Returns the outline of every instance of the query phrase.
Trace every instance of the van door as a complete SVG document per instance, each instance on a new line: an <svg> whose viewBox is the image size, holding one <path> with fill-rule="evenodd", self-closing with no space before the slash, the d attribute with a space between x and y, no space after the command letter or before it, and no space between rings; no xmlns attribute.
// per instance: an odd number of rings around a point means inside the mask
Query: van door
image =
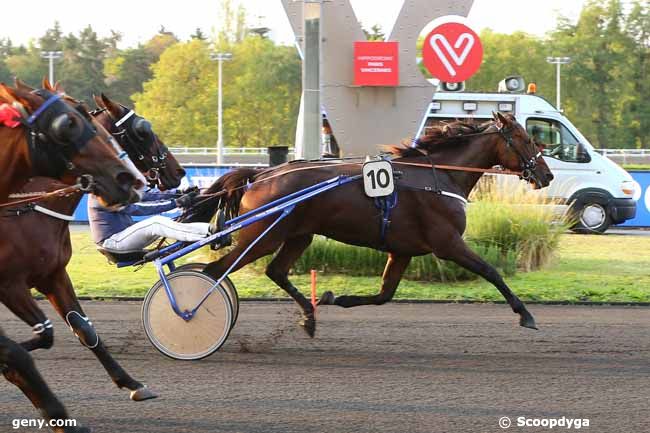
<svg viewBox="0 0 650 433"><path fill-rule="evenodd" d="M570 131L560 120L541 116L531 116L526 119L525 123L528 134L542 148L544 159L551 170L555 178L551 183L548 193L550 197L568 199L575 192L586 184L598 183L598 171L591 162L591 157L586 148Z"/></svg>

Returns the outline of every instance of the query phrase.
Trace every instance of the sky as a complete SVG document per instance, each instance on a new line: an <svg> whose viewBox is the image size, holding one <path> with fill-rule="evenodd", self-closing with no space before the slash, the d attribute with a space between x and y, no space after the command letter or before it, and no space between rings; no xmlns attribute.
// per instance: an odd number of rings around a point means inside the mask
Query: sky
<svg viewBox="0 0 650 433"><path fill-rule="evenodd" d="M29 9L39 12L28 15L28 26L19 19L6 19L0 26L0 38L10 37L15 44L24 44L39 37L58 19L65 34L75 32L89 24L102 36L110 35L110 30L116 30L123 34L122 49L149 40L162 26L186 41L198 26L208 35L214 33L218 25L218 7L221 0L184 0L172 2L157 0L109 0L92 2L87 0L58 0L53 9L51 0L29 0ZM511 33L519 30L541 36L554 27L558 13L576 21L585 0L475 0L468 19L473 28L478 31L487 27L502 33ZM254 26L264 26L272 29L271 37L279 43L293 45L294 38L280 0L234 0L243 4L249 14L249 23ZM390 30L402 5L403 0L351 0L356 15L366 28L378 23L386 33ZM11 16L11 6L5 6L3 13ZM93 4L105 4L111 7L89 7Z"/></svg>

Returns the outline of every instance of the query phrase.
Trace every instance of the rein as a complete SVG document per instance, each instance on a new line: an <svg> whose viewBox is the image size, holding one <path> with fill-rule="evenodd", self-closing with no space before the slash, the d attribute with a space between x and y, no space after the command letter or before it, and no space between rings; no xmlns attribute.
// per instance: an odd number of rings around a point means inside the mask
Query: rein
<svg viewBox="0 0 650 433"><path fill-rule="evenodd" d="M489 173L522 176L522 172L505 169L485 168L480 168L461 166L457 166L436 164L416 163L403 162L392 160L391 164L411 166L426 168L434 168L444 170L462 171L471 172ZM263 179L257 180L247 184L231 189L230 192L245 188L249 188L254 185L260 183L288 174L295 172L335 166L344 166L351 165L358 166L364 164L357 162L352 162L348 163L330 163L321 165L297 168L276 174ZM208 198L220 196L228 193L229 191L224 190L214 193L200 195L208 200ZM203 200L196 203L200 204Z"/></svg>
<svg viewBox="0 0 650 433"><path fill-rule="evenodd" d="M0 204L0 208L15 206L20 204L31 203L55 196L63 197L76 192L88 192L92 188L93 180L90 175L83 175L79 180L77 184L49 192L21 193L12 194L8 197L28 197L23 199Z"/></svg>

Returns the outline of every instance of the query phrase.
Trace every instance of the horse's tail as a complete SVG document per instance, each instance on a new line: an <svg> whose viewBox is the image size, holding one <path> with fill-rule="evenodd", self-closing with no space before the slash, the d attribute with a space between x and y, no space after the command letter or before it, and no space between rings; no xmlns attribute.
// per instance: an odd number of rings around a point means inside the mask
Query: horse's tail
<svg viewBox="0 0 650 433"><path fill-rule="evenodd" d="M188 222L209 222L218 209L225 209L227 219L235 217L239 212L239 208L241 200L246 190L246 185L253 180L262 171L261 169L241 168L227 173L223 175L212 184L203 194L208 197L193 206L191 212L183 221Z"/></svg>

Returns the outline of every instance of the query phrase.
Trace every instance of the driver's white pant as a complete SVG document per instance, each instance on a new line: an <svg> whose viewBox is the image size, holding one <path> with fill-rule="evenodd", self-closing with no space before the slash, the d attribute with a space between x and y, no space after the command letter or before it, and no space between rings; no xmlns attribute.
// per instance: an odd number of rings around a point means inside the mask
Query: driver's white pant
<svg viewBox="0 0 650 433"><path fill-rule="evenodd" d="M120 232L115 234L103 241L102 246L108 249L120 251L138 250L144 248L160 237L164 237L180 241L194 242L204 238L209 234L209 223L180 223L163 216L157 215L152 217L138 222Z"/></svg>

